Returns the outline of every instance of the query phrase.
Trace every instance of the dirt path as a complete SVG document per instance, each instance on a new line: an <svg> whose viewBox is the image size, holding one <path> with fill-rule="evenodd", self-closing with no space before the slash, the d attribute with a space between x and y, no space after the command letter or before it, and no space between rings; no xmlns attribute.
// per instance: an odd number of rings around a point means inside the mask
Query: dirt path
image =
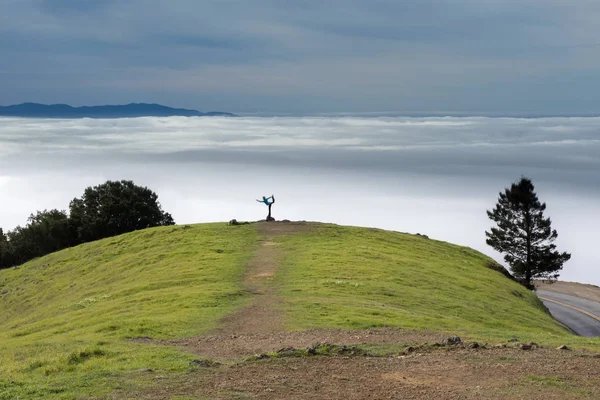
<svg viewBox="0 0 600 400"><path fill-rule="evenodd" d="M390 328L363 330L324 329L287 333L274 278L278 272L281 254L276 243L276 236L310 231L312 225L304 223L260 223L258 228L262 236L259 248L254 255L244 277L244 286L254 297L242 310L224 318L222 327L206 335L174 341L160 341L165 344L183 346L201 358L208 358L224 363L203 365L175 380L160 379L160 383L147 392L134 394L136 398L170 400L174 395L186 398L237 399L241 398L264 399L426 399L433 400L476 399L508 399L551 400L600 398L600 355L585 352L545 348L526 351L510 347L497 346L446 348L421 351L426 345L381 356L330 356L274 357L245 362L240 360L250 355L274 352L283 348L306 348L320 341L341 345L381 344L410 345L441 342L449 335L439 332L419 332Z"/></svg>
<svg viewBox="0 0 600 400"><path fill-rule="evenodd" d="M281 300L278 296L274 282L274 278L278 270L280 253L274 240L277 236L310 231L312 228L310 224L303 222L262 222L257 225L257 229L262 235L258 249L249 263L247 270L244 276L244 287L253 297L249 305L228 316L223 320L220 328L204 336L179 340L172 343L190 348L195 353L207 356L222 358L237 357L263 351L264 346L285 329L283 313L279 307Z"/></svg>
<svg viewBox="0 0 600 400"><path fill-rule="evenodd" d="M258 224L257 228L262 236L259 247L249 264L244 279L244 288L255 297L250 305L227 317L223 322L223 326L215 332L218 336L240 335L284 331L284 317L278 306L281 302L277 295L277 291L273 281L279 266L279 252L273 238L280 235L307 231L311 229L306 223L294 222L265 222Z"/></svg>
<svg viewBox="0 0 600 400"><path fill-rule="evenodd" d="M261 233L260 246L249 263L244 279L244 286L254 297L248 306L226 317L222 322L221 327L205 335L172 341L158 341L164 344L173 344L185 347L191 352L200 356L212 358L223 361L233 361L255 354L274 352L282 348L290 347L301 348L320 342L334 343L341 345L363 344L368 343L411 344L429 342L440 342L448 335L435 332L430 333L391 328L364 330L318 329L306 331L286 332L284 314L280 308L281 300L277 294L277 289L274 285L274 278L277 273L281 254L274 239L281 235L309 232L315 226L304 222L272 222L258 224L257 229Z"/></svg>

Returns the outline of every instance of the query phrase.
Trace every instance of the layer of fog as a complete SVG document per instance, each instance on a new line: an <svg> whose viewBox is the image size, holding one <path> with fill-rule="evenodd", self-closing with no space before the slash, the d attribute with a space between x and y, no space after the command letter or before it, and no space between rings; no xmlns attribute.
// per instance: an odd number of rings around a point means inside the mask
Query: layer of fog
<svg viewBox="0 0 600 400"><path fill-rule="evenodd" d="M108 179L131 179L156 191L164 209L172 214L178 223L237 220L257 220L265 217L266 209L254 200L260 196L275 194L274 216L279 219L312 220L427 234L431 237L473 247L501 260L500 256L485 245L484 231L492 225L484 212L494 206L499 191L523 175L532 178L539 196L548 206L547 212L559 234L558 246L574 254L562 273L562 279L600 284L600 273L596 272L598 260L594 247L600 231L596 223L600 209L600 141L597 137L600 126L600 118L554 118L532 119L498 118L175 118L99 120L0 119L0 226L7 230L24 223L31 212L48 208L67 208L70 199L81 195L85 187L101 183Z"/></svg>

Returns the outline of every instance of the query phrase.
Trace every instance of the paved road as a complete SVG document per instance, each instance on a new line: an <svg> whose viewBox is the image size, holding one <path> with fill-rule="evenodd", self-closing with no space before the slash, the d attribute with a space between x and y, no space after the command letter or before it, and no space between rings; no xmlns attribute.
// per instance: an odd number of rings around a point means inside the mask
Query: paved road
<svg viewBox="0 0 600 400"><path fill-rule="evenodd" d="M582 336L600 336L600 303L578 297L565 294L541 290L535 292L542 300L551 313L556 319L570 328L576 333Z"/></svg>

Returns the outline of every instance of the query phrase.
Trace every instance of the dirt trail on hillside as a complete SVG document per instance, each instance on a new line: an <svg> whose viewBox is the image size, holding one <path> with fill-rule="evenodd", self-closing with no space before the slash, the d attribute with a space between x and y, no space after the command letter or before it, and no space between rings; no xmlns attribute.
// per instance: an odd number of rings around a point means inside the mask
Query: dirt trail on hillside
<svg viewBox="0 0 600 400"><path fill-rule="evenodd" d="M600 355L588 352L533 347L529 350L521 350L518 343L481 346L429 346L441 342L450 335L438 332L417 332L394 328L359 330L321 329L296 332L285 332L285 319L275 281L282 255L276 243L277 236L311 231L313 224L273 222L256 224L261 236L260 245L250 261L244 276L244 288L254 296L247 306L225 318L219 328L205 335L173 341L154 341L149 338L148 342L182 346L200 358L208 358L218 363L200 361L190 363L190 372L166 378L160 371L144 370L139 374L155 374L155 385L142 392L134 392L131 397L152 400L166 400L178 396L186 398L237 399L243 398L258 399L415 399L438 400L479 399L493 400L502 399L554 400L600 398ZM399 345L392 352L380 357L366 355L300 356L260 357L243 361L248 356L273 352L290 347L305 348L319 342L340 345L357 345L374 343Z"/></svg>
<svg viewBox="0 0 600 400"><path fill-rule="evenodd" d="M244 288L254 296L249 305L222 319L221 327L205 335L172 341L158 341L164 344L173 344L188 348L192 353L221 360L235 360L254 354L273 352L286 347L307 347L315 343L323 342L347 345L362 343L388 343L392 344L403 343L410 344L428 342L441 342L446 335L439 333L418 333L407 330L391 328L364 330L316 329L307 331L285 332L285 317L281 309L282 299L278 296L274 278L277 273L281 254L274 240L277 236L311 231L315 225L303 222L270 222L258 224L257 228L261 235L260 244L248 265L244 278Z"/></svg>
<svg viewBox="0 0 600 400"><path fill-rule="evenodd" d="M280 252L274 239L278 236L303 232L307 232L313 229L309 223L301 222L263 222L257 224L257 229L261 235L259 247L250 261L244 276L244 287L253 297L249 305L226 317L221 321L221 327L202 336L172 341L168 343L187 347L196 354L223 359L230 359L279 348L276 343L290 342L282 339L286 336L284 332L284 315L280 307L282 300L278 295L274 280L279 267Z"/></svg>
<svg viewBox="0 0 600 400"><path fill-rule="evenodd" d="M222 322L222 327L213 333L219 336L239 335L276 332L284 331L284 320L282 312L278 306L281 302L274 284L274 277L278 270L280 253L277 248L277 244L272 240L277 236L309 231L311 229L308 224L299 222L265 222L257 224L257 229L261 234L260 247L255 253L248 266L244 278L244 287L254 297L249 305L226 317Z"/></svg>

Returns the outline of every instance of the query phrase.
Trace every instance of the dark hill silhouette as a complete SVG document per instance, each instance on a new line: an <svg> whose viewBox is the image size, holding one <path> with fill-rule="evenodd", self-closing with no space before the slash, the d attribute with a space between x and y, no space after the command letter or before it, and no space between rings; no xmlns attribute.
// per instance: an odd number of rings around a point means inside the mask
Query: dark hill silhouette
<svg viewBox="0 0 600 400"><path fill-rule="evenodd" d="M177 116L234 116L234 114L222 112L211 112L203 113L196 110L173 108L157 104L135 103L124 105L115 105L93 106L74 107L66 104L59 104L49 105L34 103L23 103L23 104L7 106L0 106L0 116L27 117L52 118L123 118L154 116L158 117Z"/></svg>

